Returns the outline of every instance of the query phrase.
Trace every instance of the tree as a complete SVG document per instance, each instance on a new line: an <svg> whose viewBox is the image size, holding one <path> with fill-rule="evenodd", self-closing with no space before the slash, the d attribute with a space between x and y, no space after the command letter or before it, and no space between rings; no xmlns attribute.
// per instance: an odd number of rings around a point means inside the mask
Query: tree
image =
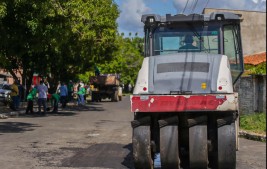
<svg viewBox="0 0 267 169"><path fill-rule="evenodd" d="M121 82L125 84L130 84L128 83L134 84L136 80L138 72L141 66L143 58L142 54L143 52L143 48L141 47L143 43L143 38L135 37L134 37L132 41L127 38L123 38L123 36L118 36L116 40L116 45L118 46L118 50L113 53L113 58L111 61L107 61L103 64L100 65L101 71L101 73L116 73L121 74Z"/></svg>
<svg viewBox="0 0 267 169"><path fill-rule="evenodd" d="M71 77L75 74L83 72L96 62L101 62L112 57L112 51L117 48L114 44L117 31L117 25L116 20L119 14L117 5L111 0L92 0L88 1L78 0L68 0L64 1L54 0L2 0L0 4L0 36L1 40L0 45L0 66L8 70L15 78L14 70L23 69L23 76L28 78L29 83L34 72L44 75L51 73L51 80L55 82L59 80L65 80Z"/></svg>

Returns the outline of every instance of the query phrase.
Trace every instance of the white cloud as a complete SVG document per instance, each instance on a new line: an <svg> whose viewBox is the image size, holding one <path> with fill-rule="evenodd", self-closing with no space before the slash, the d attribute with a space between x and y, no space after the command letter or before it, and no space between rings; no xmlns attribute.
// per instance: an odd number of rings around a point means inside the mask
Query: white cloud
<svg viewBox="0 0 267 169"><path fill-rule="evenodd" d="M214 8L233 9L241 10L266 11L266 0L231 0L233 1L227 0L209 0L209 2L207 6L207 7ZM186 5L187 0L173 0L173 4L177 11L177 13L181 13L182 12ZM197 6L194 11L196 13L201 13L203 9L206 5L208 1L208 0L198 0ZM191 13L192 11L192 7L195 0L188 0L188 4L185 11L185 14Z"/></svg>
<svg viewBox="0 0 267 169"><path fill-rule="evenodd" d="M258 0L258 2L256 6L255 10L265 11L266 13L266 0Z"/></svg>
<svg viewBox="0 0 267 169"><path fill-rule="evenodd" d="M177 13L182 13L187 6L188 9L189 3L187 3L187 0L173 0L173 4L177 11Z"/></svg>
<svg viewBox="0 0 267 169"><path fill-rule="evenodd" d="M253 2L257 4L262 2L266 2L266 0L252 0Z"/></svg>
<svg viewBox="0 0 267 169"><path fill-rule="evenodd" d="M125 33L125 36L128 32L132 32L130 33L135 34L137 31L139 35L143 32L143 23L141 22L141 18L142 14L147 13L152 10L148 7L147 7L143 0L124 0L122 4L120 9L121 11L120 17L118 18L118 22L121 29L120 31Z"/></svg>
<svg viewBox="0 0 267 169"><path fill-rule="evenodd" d="M131 0L116 0L120 2L120 12L121 10L120 16L117 21L119 25L119 31L120 33L124 32L125 36L128 36L130 31L134 35L137 31L139 36L143 36L143 23L141 22L141 18L142 14L155 13L150 7L154 6L149 4L156 3L162 5L162 11L157 11L158 14L163 11L167 11L164 4L171 3L173 4L173 6L177 13L181 13L185 7L187 0ZM208 1L209 1L207 7L212 8L232 9L245 10L266 11L266 0L193 0L188 0L187 7L185 11L185 14L191 13L194 2L198 2L194 11L196 13L202 13L203 9L206 5Z"/></svg>

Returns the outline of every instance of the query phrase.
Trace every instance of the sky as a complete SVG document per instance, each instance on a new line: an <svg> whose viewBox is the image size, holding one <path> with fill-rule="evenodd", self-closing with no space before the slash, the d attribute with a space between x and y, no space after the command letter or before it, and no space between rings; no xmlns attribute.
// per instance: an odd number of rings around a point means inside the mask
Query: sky
<svg viewBox="0 0 267 169"><path fill-rule="evenodd" d="M203 9L206 5L207 8L214 8L231 9L240 10L261 11L266 12L266 0L113 0L119 7L120 12L120 16L117 21L119 28L119 33L124 32L125 36L129 36L130 31L134 36L137 31L138 36L143 36L143 24L141 21L141 16L144 14L160 14L158 15L172 14L173 15L182 13L186 14L193 13L202 13Z"/></svg>

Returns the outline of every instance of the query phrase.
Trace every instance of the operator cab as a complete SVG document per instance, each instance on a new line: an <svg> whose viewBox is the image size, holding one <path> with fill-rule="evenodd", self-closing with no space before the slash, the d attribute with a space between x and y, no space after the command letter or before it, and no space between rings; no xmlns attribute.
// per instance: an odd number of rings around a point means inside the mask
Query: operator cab
<svg viewBox="0 0 267 169"><path fill-rule="evenodd" d="M145 57L164 55L174 55L178 53L191 53L196 56L202 54L195 54L200 53L212 56L222 55L226 55L229 61L232 77L232 81L234 84L243 72L243 59L240 30L240 24L241 20L239 16L235 14L226 12L214 12L212 13L203 15L201 14L192 14L187 16L181 14L172 16L168 14L164 17L152 14L142 16L142 22L146 25L144 26L145 38Z"/></svg>

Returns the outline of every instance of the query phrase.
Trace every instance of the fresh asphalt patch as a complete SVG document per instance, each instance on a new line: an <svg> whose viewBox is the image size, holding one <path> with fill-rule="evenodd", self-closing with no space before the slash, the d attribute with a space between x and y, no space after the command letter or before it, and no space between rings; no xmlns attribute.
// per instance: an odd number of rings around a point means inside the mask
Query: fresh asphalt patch
<svg viewBox="0 0 267 169"><path fill-rule="evenodd" d="M112 168L121 169L133 169L131 147L131 145L125 145L114 143L106 143L102 144L96 144L84 149L74 148L70 149L68 148L66 149L71 150L75 152L75 153L72 157L64 159L61 162L61 167L72 167L74 168L87 167L108 168L112 166ZM123 159L123 161L120 160Z"/></svg>

